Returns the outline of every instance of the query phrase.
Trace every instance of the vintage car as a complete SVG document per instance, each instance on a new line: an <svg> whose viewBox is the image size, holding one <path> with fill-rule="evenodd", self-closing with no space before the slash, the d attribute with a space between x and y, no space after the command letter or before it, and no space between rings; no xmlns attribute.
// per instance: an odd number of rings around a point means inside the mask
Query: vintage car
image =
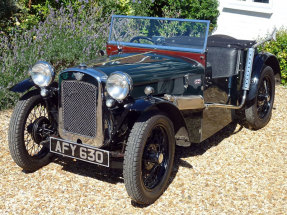
<svg viewBox="0 0 287 215"><path fill-rule="evenodd" d="M51 64L39 60L29 71L31 77L15 85L11 90L15 92L25 93L18 102L12 115L9 130L9 148L14 161L26 171L34 171L49 163L52 156L56 154L111 168L116 164L122 164L124 181L128 195L136 202L142 204L150 204L159 198L168 185L173 166L176 145L188 147L192 144L198 144L210 137L233 121L236 117L245 118L247 126L255 130L263 127L270 121L274 99L276 81L280 80L280 69L277 58L269 53L258 53L257 46L263 42L241 40L223 35L209 35L209 21L165 18L125 16L114 15L111 21L110 33L105 53L95 61L61 71L55 80L55 72ZM273 38L269 37L264 42Z"/></svg>

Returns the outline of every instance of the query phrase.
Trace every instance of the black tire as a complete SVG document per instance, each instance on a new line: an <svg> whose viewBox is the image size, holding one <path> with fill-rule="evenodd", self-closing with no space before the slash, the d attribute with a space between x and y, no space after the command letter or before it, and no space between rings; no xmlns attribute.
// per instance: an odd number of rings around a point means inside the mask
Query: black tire
<svg viewBox="0 0 287 215"><path fill-rule="evenodd" d="M46 148L38 143L35 142L35 138L33 139L31 130L33 126L35 121L40 118L47 117L47 112L45 109L45 104L42 98L37 91L30 91L21 98L18 102L15 107L10 121L8 137L9 147L10 153L15 163L26 171L32 172L37 170L43 166L47 165L50 161L51 155L48 148Z"/></svg>
<svg viewBox="0 0 287 215"><path fill-rule="evenodd" d="M175 142L173 125L169 118L161 114L148 114L139 118L133 127L129 136L124 158L123 175L126 189L129 196L136 202L140 204L151 204L159 198L166 188L173 168L174 155L175 149Z"/></svg>
<svg viewBox="0 0 287 215"><path fill-rule="evenodd" d="M249 128L256 130L260 129L267 125L270 120L272 115L272 111L275 95L275 82L274 73L272 68L268 66L266 66L263 70L261 76L259 80L258 87L255 99L253 105L248 108L245 109L245 114L246 122Z"/></svg>

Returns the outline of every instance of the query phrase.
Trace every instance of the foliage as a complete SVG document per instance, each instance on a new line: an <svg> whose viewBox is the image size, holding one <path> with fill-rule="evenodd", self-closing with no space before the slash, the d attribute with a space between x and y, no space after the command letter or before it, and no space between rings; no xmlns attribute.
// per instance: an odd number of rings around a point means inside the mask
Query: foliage
<svg viewBox="0 0 287 215"><path fill-rule="evenodd" d="M72 5L63 7L56 11L50 7L47 17L44 22L40 22L31 29L21 33L16 31L8 37L4 35L0 35L0 67L0 109L11 107L14 103L16 95L8 90L11 86L28 77L27 71L31 65L42 59L51 62L58 71L69 66L94 58L99 49L104 48L105 42L107 37L109 22L102 18L102 8L98 7L91 7L87 10L80 10L75 14Z"/></svg>
<svg viewBox="0 0 287 215"><path fill-rule="evenodd" d="M287 85L287 28L281 28L277 33L277 39L278 40L267 43L264 47L261 47L261 50L269 52L277 56L278 60L279 60L281 72L282 84Z"/></svg>
<svg viewBox="0 0 287 215"><path fill-rule="evenodd" d="M129 15L143 16L162 17L171 17L192 19L211 20L211 30L216 26L217 20L218 15L219 17L218 4L218 0L206 0L202 1L186 0L120 0L116 1L112 0L108 0L106 1L100 1L102 6L105 8L109 8L109 10L104 10L107 12L116 14Z"/></svg>
<svg viewBox="0 0 287 215"><path fill-rule="evenodd" d="M0 28L2 28L7 25L7 18L5 17L11 17L14 12L15 14L16 8L16 7L13 0L0 0ZM1 30L0 32L1 34Z"/></svg>
<svg viewBox="0 0 287 215"><path fill-rule="evenodd" d="M73 8L73 12L77 13L79 10L88 5L89 0L66 0L62 1L56 0L57 1L47 0L18 0L16 6L17 10L14 9L13 13L11 12L10 16L3 17L3 22L1 26L2 31L6 32L6 35L13 34L15 31L20 32L31 29L41 21L44 21L47 17L49 13L50 8L53 8L55 10L59 10L61 7L66 8L68 5Z"/></svg>
<svg viewBox="0 0 287 215"><path fill-rule="evenodd" d="M16 6L14 5L14 1L10 0L0 0L0 17L1 21L4 17L9 16L11 16L14 11L16 10Z"/></svg>
<svg viewBox="0 0 287 215"><path fill-rule="evenodd" d="M160 17L172 17L192 19L211 20L211 29L215 28L217 21L217 17L219 16L218 5L218 1L216 0L195 1L193 0L149 0L135 1L133 5L135 15L142 15Z"/></svg>
<svg viewBox="0 0 287 215"><path fill-rule="evenodd" d="M98 1L98 3L97 4L103 8L103 12L106 14L110 14L127 15L133 15L133 11L132 7L130 3L130 0L116 0L118 1L112 0L104 0L106 1L101 0L103 1Z"/></svg>
<svg viewBox="0 0 287 215"><path fill-rule="evenodd" d="M40 21L44 21L49 13L49 8L57 10L61 7L66 7L71 4L74 13L78 13L79 10L86 10L92 7L101 7L103 11L103 14L110 14L133 15L144 16L167 17L173 17L195 19L211 20L211 31L216 25L216 23L219 12L217 9L218 5L218 0L206 0L202 1L186 0L111 0L98 0L94 1L90 0L61 0L63 1L55 0L18 0L17 3L18 12L16 12L11 0L1 0L0 2L8 2L10 6L10 13L3 16L2 23L0 20L0 26L7 35L16 31L23 31L30 29ZM0 19L1 17L1 8L0 10Z"/></svg>

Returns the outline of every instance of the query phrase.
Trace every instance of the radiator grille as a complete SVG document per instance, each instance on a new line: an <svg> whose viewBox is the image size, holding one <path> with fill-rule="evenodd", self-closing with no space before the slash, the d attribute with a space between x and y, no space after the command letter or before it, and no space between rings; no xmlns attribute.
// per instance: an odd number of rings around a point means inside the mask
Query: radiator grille
<svg viewBox="0 0 287 215"><path fill-rule="evenodd" d="M65 131L75 134L83 136L92 137L92 138L96 137L96 117L97 95L97 87L94 85L89 83L78 81L63 81L61 86L63 118L63 126Z"/></svg>

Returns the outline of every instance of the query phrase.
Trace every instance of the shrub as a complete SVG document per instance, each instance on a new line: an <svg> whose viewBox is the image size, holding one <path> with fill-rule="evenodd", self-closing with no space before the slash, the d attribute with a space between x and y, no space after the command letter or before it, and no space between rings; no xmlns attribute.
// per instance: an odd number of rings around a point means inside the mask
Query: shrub
<svg viewBox="0 0 287 215"><path fill-rule="evenodd" d="M57 1L51 0L17 0L17 3L13 10L10 14L6 16L2 24L2 29L7 35L10 33L14 33L15 31L20 32L31 29L41 21L44 21L50 13L50 9L59 10L61 7L66 8L67 6L72 7L74 13L76 13L80 10L83 10L83 5L85 6L84 10L89 9L90 4L88 0L66 0L62 1L56 0ZM4 0L7 1L9 0Z"/></svg>
<svg viewBox="0 0 287 215"><path fill-rule="evenodd" d="M277 39L278 40L267 43L264 47L261 47L261 50L269 52L277 56L278 60L279 60L281 72L282 84L287 85L287 28L281 28L277 33Z"/></svg>
<svg viewBox="0 0 287 215"><path fill-rule="evenodd" d="M105 12L110 13L124 15L148 16L159 17L172 17L194 19L211 20L211 30L216 26L217 20L218 15L219 17L218 4L218 0L206 0L202 1L186 0L116 0L118 1L110 0L104 1L99 1L99 4L103 7Z"/></svg>
<svg viewBox="0 0 287 215"><path fill-rule="evenodd" d="M16 10L16 5L15 7L14 1L10 0L0 0L0 29L2 29L9 25L9 19ZM1 34L1 30L0 32Z"/></svg>
<svg viewBox="0 0 287 215"><path fill-rule="evenodd" d="M92 7L87 10L79 10L76 15L71 5L66 8L61 7L58 11L51 9L45 21L41 22L30 30L22 33L14 32L9 39L4 35L0 36L1 43L0 46L0 110L9 107L13 106L15 100L18 95L14 93L9 92L9 88L15 84L28 76L28 72L29 67L41 59L51 62L58 71L69 66L94 58L99 49L104 48L108 32L107 32L109 24L106 20L102 18L102 8L98 7Z"/></svg>
<svg viewBox="0 0 287 215"><path fill-rule="evenodd" d="M11 16L14 11L15 13L16 7L14 3L14 1L10 0L0 0L0 20L2 20L7 17L10 17Z"/></svg>
<svg viewBox="0 0 287 215"><path fill-rule="evenodd" d="M218 15L219 17L218 4L218 0L206 0L202 1L186 0L133 0L132 3L133 14L138 15L147 16L162 17L172 17L192 19L211 20L211 30L216 26L217 20Z"/></svg>

